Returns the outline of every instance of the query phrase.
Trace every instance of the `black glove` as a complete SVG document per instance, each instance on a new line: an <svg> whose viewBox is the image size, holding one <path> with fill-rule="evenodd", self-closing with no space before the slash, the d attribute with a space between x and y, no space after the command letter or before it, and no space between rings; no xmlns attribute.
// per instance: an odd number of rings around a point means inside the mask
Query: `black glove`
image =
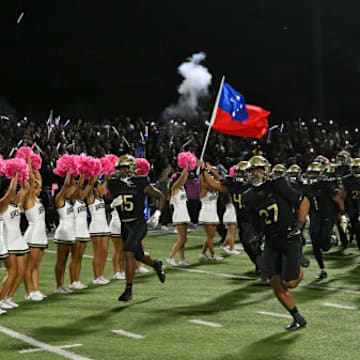
<svg viewBox="0 0 360 360"><path fill-rule="evenodd" d="M300 235L302 233L305 224L299 220L298 219L295 223L295 225L290 229L289 230L287 234L287 237L290 238L294 236Z"/></svg>

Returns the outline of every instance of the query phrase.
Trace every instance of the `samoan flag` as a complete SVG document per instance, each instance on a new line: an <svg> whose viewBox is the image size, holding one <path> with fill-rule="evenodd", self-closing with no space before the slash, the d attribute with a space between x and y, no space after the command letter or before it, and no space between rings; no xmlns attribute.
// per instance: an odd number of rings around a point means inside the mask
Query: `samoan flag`
<svg viewBox="0 0 360 360"><path fill-rule="evenodd" d="M222 88L215 119L212 125L212 128L220 132L236 136L259 138L266 134L268 126L267 117L271 113L259 107L252 105L246 105L244 96L235 91L229 84L224 83Z"/></svg>

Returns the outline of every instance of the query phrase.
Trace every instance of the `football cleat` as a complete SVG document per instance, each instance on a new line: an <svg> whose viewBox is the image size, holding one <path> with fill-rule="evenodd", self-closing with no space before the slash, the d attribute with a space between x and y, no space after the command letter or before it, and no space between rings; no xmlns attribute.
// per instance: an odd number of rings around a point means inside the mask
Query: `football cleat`
<svg viewBox="0 0 360 360"><path fill-rule="evenodd" d="M326 271L324 270L322 270L315 278L315 280L321 280L327 278L327 276L328 276Z"/></svg>
<svg viewBox="0 0 360 360"><path fill-rule="evenodd" d="M305 328L307 323L306 323L305 319L302 320L304 321L300 323L295 321L293 323L286 326L285 330L289 330L289 331L293 330L297 330L303 328Z"/></svg>
<svg viewBox="0 0 360 360"><path fill-rule="evenodd" d="M154 263L153 267L155 270L159 278L160 282L165 282L166 278L165 272L163 270L162 265L162 261L158 260L155 260Z"/></svg>
<svg viewBox="0 0 360 360"><path fill-rule="evenodd" d="M132 299L132 290L130 288L126 288L122 295L118 298L118 301L121 301L126 302Z"/></svg>

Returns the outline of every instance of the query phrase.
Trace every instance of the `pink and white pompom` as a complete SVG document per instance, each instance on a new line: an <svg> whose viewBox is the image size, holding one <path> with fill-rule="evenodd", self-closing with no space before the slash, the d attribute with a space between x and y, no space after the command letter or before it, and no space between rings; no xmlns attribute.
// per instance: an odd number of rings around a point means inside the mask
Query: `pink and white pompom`
<svg viewBox="0 0 360 360"><path fill-rule="evenodd" d="M4 164L4 160L2 155L0 155L0 177L3 176L4 172L3 170Z"/></svg>
<svg viewBox="0 0 360 360"><path fill-rule="evenodd" d="M103 158L99 159L101 160L102 170L103 174L107 175L111 175L115 173L115 165L118 158L116 155L108 154Z"/></svg>
<svg viewBox="0 0 360 360"><path fill-rule="evenodd" d="M189 170L194 170L197 164L197 159L195 155L190 152L182 152L178 154L178 166L181 168L189 167Z"/></svg>
<svg viewBox="0 0 360 360"><path fill-rule="evenodd" d="M103 173L102 171L102 167L101 160L96 158L94 158L94 162L91 171L93 177L98 177Z"/></svg>
<svg viewBox="0 0 360 360"><path fill-rule="evenodd" d="M23 183L24 180L28 180L29 178L29 168L26 162L23 158L15 158L13 159L5 160L3 163L3 168L5 175L8 179L12 179L16 174L17 173L19 174L18 179L18 183Z"/></svg>
<svg viewBox="0 0 360 360"><path fill-rule="evenodd" d="M233 178L234 176L236 165L232 166L229 170L229 176Z"/></svg>
<svg viewBox="0 0 360 360"><path fill-rule="evenodd" d="M27 160L33 153L33 151L31 147L22 147L18 149L16 153L16 158L21 158L25 160Z"/></svg>
<svg viewBox="0 0 360 360"><path fill-rule="evenodd" d="M70 172L72 176L78 176L79 172L77 162L75 156L69 155L70 154L65 154L59 158L56 162L56 168L54 171L54 173L61 177L65 177L66 176L68 172Z"/></svg>
<svg viewBox="0 0 360 360"><path fill-rule="evenodd" d="M149 174L150 170L150 164L148 160L144 158L136 158L135 160L137 169L136 170L136 176L146 176Z"/></svg>
<svg viewBox="0 0 360 360"><path fill-rule="evenodd" d="M33 153L30 155L31 161L31 166L34 172L40 169L42 165L42 158L37 154Z"/></svg>
<svg viewBox="0 0 360 360"><path fill-rule="evenodd" d="M92 176L92 170L95 165L95 160L93 157L85 155L86 154L76 155L75 158L77 163L78 169L78 173L80 174L85 173L85 177L86 179L90 179Z"/></svg>

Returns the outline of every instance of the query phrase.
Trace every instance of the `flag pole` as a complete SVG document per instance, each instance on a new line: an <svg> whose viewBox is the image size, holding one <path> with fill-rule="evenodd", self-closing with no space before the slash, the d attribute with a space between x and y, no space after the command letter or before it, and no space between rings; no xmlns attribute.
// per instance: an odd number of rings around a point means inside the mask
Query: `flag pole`
<svg viewBox="0 0 360 360"><path fill-rule="evenodd" d="M222 90L223 84L225 80L225 76L223 74L220 85L216 99L212 113L212 114L208 129L204 143L200 158L200 160L203 160L203 158L208 141L211 129L212 126L215 120L216 115L217 111L218 104L220 99L220 95Z"/></svg>

